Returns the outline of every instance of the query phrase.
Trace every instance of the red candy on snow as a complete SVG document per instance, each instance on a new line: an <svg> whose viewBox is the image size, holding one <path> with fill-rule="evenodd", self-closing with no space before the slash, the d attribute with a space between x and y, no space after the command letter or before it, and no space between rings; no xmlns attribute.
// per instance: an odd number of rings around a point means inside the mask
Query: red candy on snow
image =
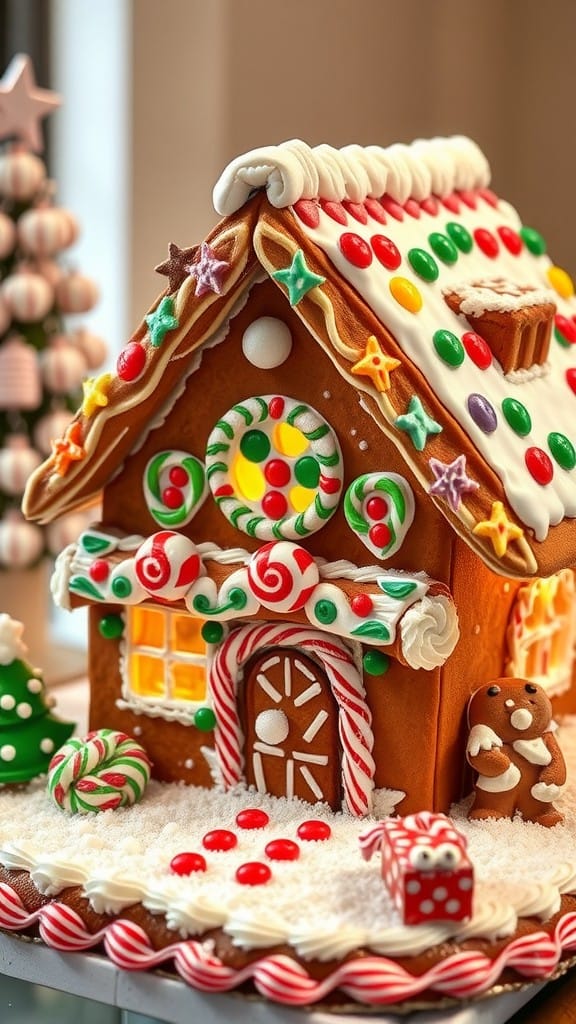
<svg viewBox="0 0 576 1024"><path fill-rule="evenodd" d="M264 828L269 822L269 815L264 811L258 808L246 808L238 813L235 820L238 827L248 830Z"/></svg>
<svg viewBox="0 0 576 1024"><path fill-rule="evenodd" d="M119 378L126 382L131 382L136 380L140 376L144 369L146 360L146 352L144 346L138 342L129 342L121 352L117 361L117 374Z"/></svg>
<svg viewBox="0 0 576 1024"><path fill-rule="evenodd" d="M311 819L303 822L298 826L297 833L298 837L305 841L324 841L330 838L331 834L331 827L327 822L316 819Z"/></svg>
<svg viewBox="0 0 576 1024"><path fill-rule="evenodd" d="M480 250L489 258L494 259L498 255L499 247L497 239L491 232L483 228L479 228L474 231L474 238Z"/></svg>
<svg viewBox="0 0 576 1024"><path fill-rule="evenodd" d="M576 343L576 325L573 319L570 319L558 313L555 317L555 326L562 335L563 339L571 344Z"/></svg>
<svg viewBox="0 0 576 1024"><path fill-rule="evenodd" d="M372 218L381 224L385 224L387 220L385 212L379 200L371 197L367 197L364 202L364 207Z"/></svg>
<svg viewBox="0 0 576 1024"><path fill-rule="evenodd" d="M335 221L343 225L347 225L348 221L347 215L341 203L330 201L320 200L320 204L324 212Z"/></svg>
<svg viewBox="0 0 576 1024"><path fill-rule="evenodd" d="M265 853L271 860L282 861L293 861L299 858L300 854L300 849L297 843L289 839L276 839L270 841L265 847Z"/></svg>
<svg viewBox="0 0 576 1024"><path fill-rule="evenodd" d="M301 221L307 226L311 228L316 228L319 223L320 217L317 203L312 200L299 200L294 205L294 210Z"/></svg>
<svg viewBox="0 0 576 1024"><path fill-rule="evenodd" d="M367 224L368 216L366 211L363 205L345 199L342 204L346 211L356 220L364 225Z"/></svg>
<svg viewBox="0 0 576 1024"><path fill-rule="evenodd" d="M174 856L170 862L170 868L172 872L181 876L187 876L195 872L202 872L206 871L206 861L202 854L191 852L183 852Z"/></svg>
<svg viewBox="0 0 576 1024"><path fill-rule="evenodd" d="M394 270L398 268L401 262L402 258L399 250L393 241L385 235L379 234L371 236L371 244L376 257L383 266L389 270Z"/></svg>
<svg viewBox="0 0 576 1024"><path fill-rule="evenodd" d="M236 881L241 884L253 886L267 883L272 876L271 868L266 864L259 862L248 862L239 866L235 874Z"/></svg>
<svg viewBox="0 0 576 1024"><path fill-rule="evenodd" d="M479 335L474 332L466 332L462 337L462 342L469 357L475 364L479 368L483 370L488 368L492 362L492 353L486 341Z"/></svg>
<svg viewBox="0 0 576 1024"><path fill-rule="evenodd" d="M503 244L512 255L519 255L523 247L523 242L521 236L515 231L509 227L504 225L497 228L497 232Z"/></svg>
<svg viewBox="0 0 576 1024"><path fill-rule="evenodd" d="M208 850L221 852L231 850L236 846L238 841L236 836L232 831L224 829L214 829L203 836L202 843L203 847Z"/></svg>
<svg viewBox="0 0 576 1024"><path fill-rule="evenodd" d="M569 368L566 372L566 380L568 385L572 391L576 394L576 368Z"/></svg>

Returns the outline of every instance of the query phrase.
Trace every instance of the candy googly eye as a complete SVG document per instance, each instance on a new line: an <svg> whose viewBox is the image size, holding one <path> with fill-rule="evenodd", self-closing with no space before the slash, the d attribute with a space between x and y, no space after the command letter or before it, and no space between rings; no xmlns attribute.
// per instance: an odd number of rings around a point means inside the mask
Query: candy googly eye
<svg viewBox="0 0 576 1024"><path fill-rule="evenodd" d="M436 869L436 851L431 847L423 845L419 845L412 848L408 854L408 858L411 865L418 870L425 871L430 871Z"/></svg>
<svg viewBox="0 0 576 1024"><path fill-rule="evenodd" d="M461 853L457 846L453 843L446 842L439 845L434 852L436 856L436 868L446 870L455 868L459 863L461 859Z"/></svg>
<svg viewBox="0 0 576 1024"><path fill-rule="evenodd" d="M493 685L489 687L487 691L486 691L488 696L493 697L491 696L496 696L501 692L501 688L497 685Z"/></svg>

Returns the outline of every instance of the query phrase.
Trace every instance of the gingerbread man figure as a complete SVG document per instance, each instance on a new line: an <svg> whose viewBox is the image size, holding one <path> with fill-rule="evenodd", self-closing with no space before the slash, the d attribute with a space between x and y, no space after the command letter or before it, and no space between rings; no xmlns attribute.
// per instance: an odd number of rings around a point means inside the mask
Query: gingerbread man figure
<svg viewBox="0 0 576 1024"><path fill-rule="evenodd" d="M542 687L525 679L499 678L476 690L470 699L468 707L469 734L466 754L468 762L478 774L475 784L475 797L468 816L473 819L512 818L517 811L527 820L549 827L563 821L563 817L553 804L567 779L564 758L553 733L552 708L549 698Z"/></svg>

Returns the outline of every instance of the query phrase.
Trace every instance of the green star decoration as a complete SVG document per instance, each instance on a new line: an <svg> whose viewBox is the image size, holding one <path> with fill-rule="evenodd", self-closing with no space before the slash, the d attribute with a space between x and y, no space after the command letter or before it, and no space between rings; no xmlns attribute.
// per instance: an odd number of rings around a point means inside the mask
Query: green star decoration
<svg viewBox="0 0 576 1024"><path fill-rule="evenodd" d="M149 330L151 343L155 347L159 347L163 342L167 332L178 327L179 323L178 319L174 315L174 300L166 295L160 302L155 311L144 318Z"/></svg>
<svg viewBox="0 0 576 1024"><path fill-rule="evenodd" d="M426 413L419 397L414 395L409 402L407 413L399 416L395 421L395 427L408 433L417 451L423 451L429 435L439 434L442 430L442 426Z"/></svg>
<svg viewBox="0 0 576 1024"><path fill-rule="evenodd" d="M324 283L326 279L310 270L306 264L303 252L300 248L295 253L290 267L272 273L273 278L286 286L290 304L296 306L310 290Z"/></svg>

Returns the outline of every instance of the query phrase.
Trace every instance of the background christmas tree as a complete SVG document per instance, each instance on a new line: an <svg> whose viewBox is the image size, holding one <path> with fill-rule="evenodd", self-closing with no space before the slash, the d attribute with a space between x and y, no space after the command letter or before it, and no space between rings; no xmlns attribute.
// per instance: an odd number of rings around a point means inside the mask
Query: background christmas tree
<svg viewBox="0 0 576 1024"><path fill-rule="evenodd" d="M15 56L0 83L0 570L23 570L38 563L46 553L57 554L85 525L81 516L69 516L44 529L25 521L19 509L27 478L63 435L82 396L82 380L101 364L107 353L103 341L78 324L78 316L92 309L98 296L95 284L62 256L76 240L79 227L71 213L55 205L55 187L39 154L42 149L41 120L60 105L56 94L37 87L29 57Z"/></svg>

